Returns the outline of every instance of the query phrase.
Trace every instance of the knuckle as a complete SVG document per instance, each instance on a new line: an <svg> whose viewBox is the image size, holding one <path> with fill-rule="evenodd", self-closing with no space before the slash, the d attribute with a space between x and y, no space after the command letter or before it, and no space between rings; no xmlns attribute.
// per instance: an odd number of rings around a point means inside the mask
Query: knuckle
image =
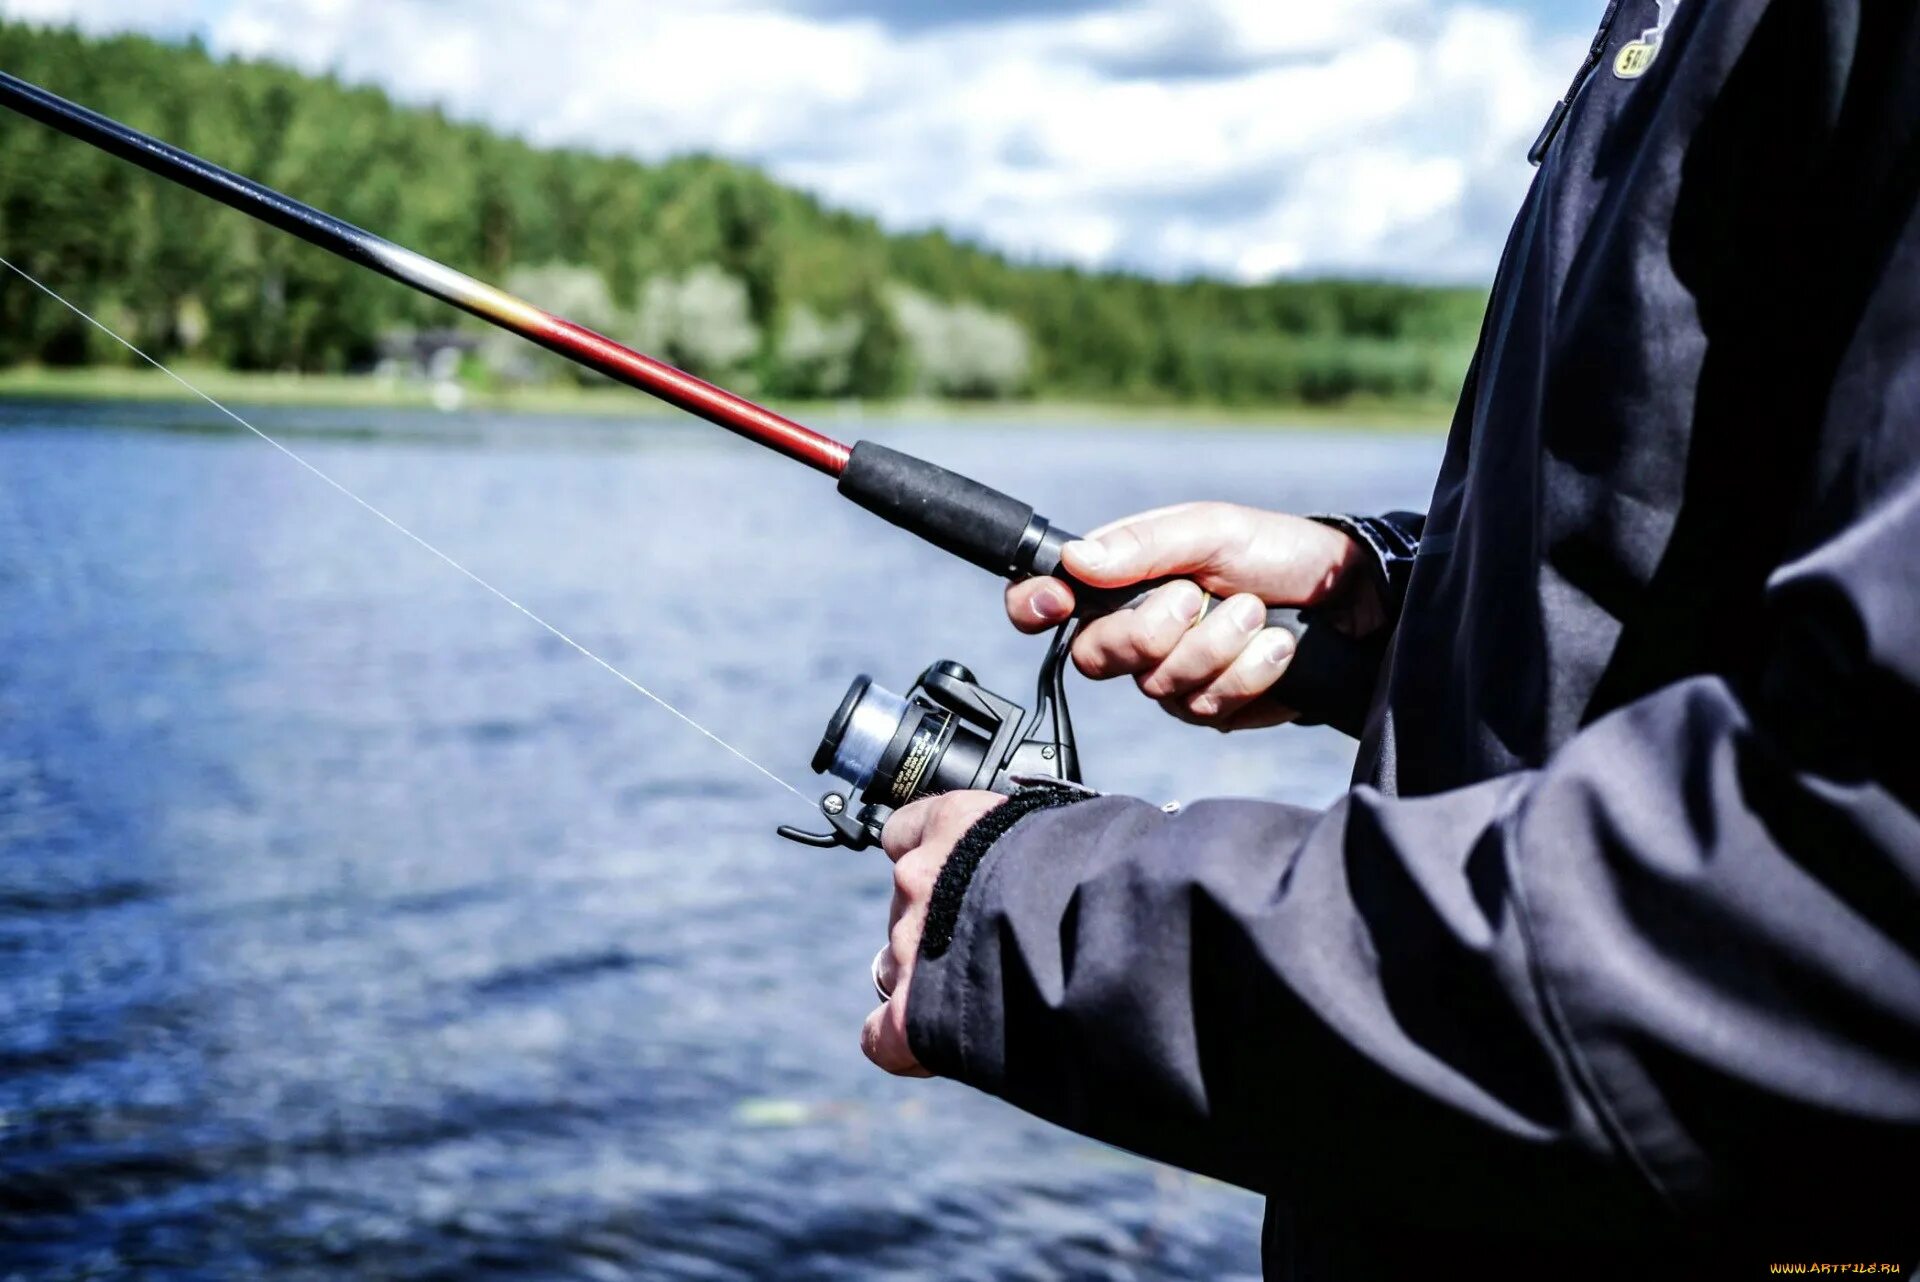
<svg viewBox="0 0 1920 1282"><path fill-rule="evenodd" d="M1195 638L1193 666L1197 673L1202 671L1208 680L1215 679L1230 667L1242 647L1243 641L1229 626L1211 626Z"/></svg>
<svg viewBox="0 0 1920 1282"><path fill-rule="evenodd" d="M1235 522L1233 505L1217 501L1209 501L1196 506L1188 520L1199 546L1207 549L1206 562L1209 568L1217 561L1234 537Z"/></svg>
<svg viewBox="0 0 1920 1282"><path fill-rule="evenodd" d="M1205 655L1189 652L1182 646L1168 658L1137 678L1142 693L1153 699L1162 699L1190 692L1210 678L1209 663Z"/></svg>
<svg viewBox="0 0 1920 1282"><path fill-rule="evenodd" d="M1114 626L1100 626L1082 634L1073 647L1073 656L1076 667L1090 679L1100 680L1123 670L1131 651L1124 633ZM1102 625L1116 624L1118 620L1101 620Z"/></svg>
<svg viewBox="0 0 1920 1282"><path fill-rule="evenodd" d="M1127 657L1127 671L1138 672L1149 667L1162 664L1171 656L1181 635L1168 625L1157 624L1143 628L1133 639Z"/></svg>
<svg viewBox="0 0 1920 1282"><path fill-rule="evenodd" d="M1115 552L1127 557L1150 551L1152 546L1152 528L1135 525L1126 525L1115 530L1101 541Z"/></svg>
<svg viewBox="0 0 1920 1282"><path fill-rule="evenodd" d="M886 854L896 861L905 857L918 843L921 826L918 815L913 812L911 807L904 807L893 815L882 829L881 844Z"/></svg>
<svg viewBox="0 0 1920 1282"><path fill-rule="evenodd" d="M936 852L924 847L901 861L905 869L903 894L910 900L922 900L927 897L944 863L947 851L943 849Z"/></svg>
<svg viewBox="0 0 1920 1282"><path fill-rule="evenodd" d="M1195 694L1190 701L1195 713L1212 721L1236 713L1265 689L1269 681L1240 667L1236 667L1204 689Z"/></svg>
<svg viewBox="0 0 1920 1282"><path fill-rule="evenodd" d="M1141 693L1149 698L1157 700L1163 699L1175 693L1174 685L1164 666L1136 677L1136 684Z"/></svg>
<svg viewBox="0 0 1920 1282"><path fill-rule="evenodd" d="M1245 642L1230 622L1220 618L1210 618L1194 631L1190 645L1179 657L1185 660L1183 669L1188 679L1186 685L1190 690L1196 682L1203 683L1212 681L1231 666Z"/></svg>
<svg viewBox="0 0 1920 1282"><path fill-rule="evenodd" d="M1244 701L1262 694L1276 682L1285 669L1261 665L1236 664L1218 683L1220 693L1226 698Z"/></svg>
<svg viewBox="0 0 1920 1282"><path fill-rule="evenodd" d="M1259 692L1254 685L1255 678L1243 671L1231 670L1213 683L1201 697L1210 699L1216 711L1221 707L1241 703Z"/></svg>

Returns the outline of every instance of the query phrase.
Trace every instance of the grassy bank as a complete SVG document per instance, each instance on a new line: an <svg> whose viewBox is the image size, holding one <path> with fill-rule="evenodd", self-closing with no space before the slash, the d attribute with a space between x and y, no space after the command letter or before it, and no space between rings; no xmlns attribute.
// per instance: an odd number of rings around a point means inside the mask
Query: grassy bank
<svg viewBox="0 0 1920 1282"><path fill-rule="evenodd" d="M1334 427L1361 430L1443 430L1452 412L1450 402L1357 398L1334 405L1213 406L1178 404L1108 403L1053 399L1001 402L779 402L777 408L801 418L885 417L1098 424L1167 424L1248 427ZM216 400L237 406L460 410L624 418L674 415L678 412L640 393L619 387L532 387L489 393L462 390L459 402L437 401L432 387L419 382L330 375L242 373L217 368L182 366L181 375ZM194 393L158 370L117 367L59 368L21 366L0 370L0 398L70 401L195 401Z"/></svg>

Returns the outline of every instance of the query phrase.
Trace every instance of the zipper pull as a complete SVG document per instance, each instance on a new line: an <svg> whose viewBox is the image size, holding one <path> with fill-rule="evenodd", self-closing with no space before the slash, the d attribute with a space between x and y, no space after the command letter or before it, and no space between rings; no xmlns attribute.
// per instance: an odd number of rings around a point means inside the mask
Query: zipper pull
<svg viewBox="0 0 1920 1282"><path fill-rule="evenodd" d="M1538 136L1528 151L1528 161L1536 169L1541 165L1550 146L1570 111L1570 102L1563 98L1556 103Z"/></svg>
<svg viewBox="0 0 1920 1282"><path fill-rule="evenodd" d="M1541 165L1551 144L1564 124L1573 103L1588 79L1603 58L1614 23L1624 0L1610 0L1584 63L1566 93L1555 105L1540 133L1528 153L1528 161L1536 168ZM1667 12L1667 0L1657 0L1662 12ZM1678 0L1672 0L1676 8Z"/></svg>

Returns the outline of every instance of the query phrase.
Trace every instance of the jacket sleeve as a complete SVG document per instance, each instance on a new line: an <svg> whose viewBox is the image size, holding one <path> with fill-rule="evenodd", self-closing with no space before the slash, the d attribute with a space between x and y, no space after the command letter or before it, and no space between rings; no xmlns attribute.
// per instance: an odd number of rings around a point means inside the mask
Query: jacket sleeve
<svg viewBox="0 0 1920 1282"><path fill-rule="evenodd" d="M1208 801L1171 815L1137 800L1107 797L1026 815L977 861L946 950L920 959L908 1010L911 1043L926 1065L1098 1139L1308 1205L1484 1231L1632 1235L1664 1225L1671 1211L1771 1228L1777 1240L1851 1253L1915 1247L1914 1174L1920 1163L1920 780L1920 432L1911 421L1920 374L1915 322L1882 357L1905 360L1840 489L1857 493L1851 514L1769 581L1762 675L1749 690L1703 675L1658 690L1585 728L1539 769L1424 798L1391 798L1362 787L1327 812L1246 801Z"/></svg>
<svg viewBox="0 0 1920 1282"><path fill-rule="evenodd" d="M1345 533L1367 551L1381 589L1387 620L1387 631L1398 618L1405 599L1413 564L1418 554L1426 520L1425 514L1396 511L1373 516L1342 514L1320 514L1309 518Z"/></svg>

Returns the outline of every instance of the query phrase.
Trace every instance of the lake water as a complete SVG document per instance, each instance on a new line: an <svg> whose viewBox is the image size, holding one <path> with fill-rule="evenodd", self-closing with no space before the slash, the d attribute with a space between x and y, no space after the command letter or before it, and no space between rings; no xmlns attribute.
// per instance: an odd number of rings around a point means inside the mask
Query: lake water
<svg viewBox="0 0 1920 1282"><path fill-rule="evenodd" d="M808 812L789 795L211 411L184 407L0 405L0 1278L1216 1278L1257 1274L1259 1200L1061 1132L951 1083L897 1082L870 1069L856 1047L889 886L882 855L802 850L771 833ZM258 420L319 466L813 796L807 759L849 679L863 670L900 689L933 658L958 658L1010 696L1027 695L1042 645L1004 627L997 585L837 500L827 480L702 426L279 410ZM1208 495L1304 510L1424 505L1440 442L1416 437L822 421L834 435L879 438L1002 485L1076 528L1149 505ZM1133 692L1073 681L1089 782L1158 800L1223 793L1325 803L1343 787L1352 745L1328 730L1286 730L1226 738L1172 723Z"/></svg>

